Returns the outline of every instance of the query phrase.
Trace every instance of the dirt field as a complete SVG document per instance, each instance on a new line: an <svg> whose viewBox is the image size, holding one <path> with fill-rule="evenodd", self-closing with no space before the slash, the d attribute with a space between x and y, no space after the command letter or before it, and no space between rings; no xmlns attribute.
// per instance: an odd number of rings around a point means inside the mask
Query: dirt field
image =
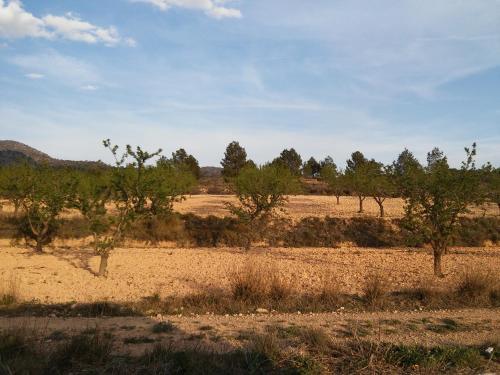
<svg viewBox="0 0 500 375"><path fill-rule="evenodd" d="M422 282L432 283L432 255L426 250L349 248L333 249L276 249L257 248L248 252L232 248L206 249L116 249L110 257L108 278L100 279L94 275L98 268L98 257L87 251L68 249L49 250L45 255L34 255L33 250L3 246L0 250L0 280L4 284L15 277L21 299L28 301L33 299L45 303L65 302L120 301L135 301L156 293L162 296L180 296L202 291L206 288L221 288L227 291L229 274L239 267L244 267L251 263L280 274L294 283L298 290L306 292L320 290L322 277L334 274L343 292L352 294L358 293L368 274L381 273L388 277L394 290L411 287ZM500 269L500 248L468 248L454 250L444 257L444 269L448 276L440 284L452 283L467 268L489 269L496 272Z"/></svg>
<svg viewBox="0 0 500 375"><path fill-rule="evenodd" d="M289 197L289 201L285 207L285 214L294 220L299 220L306 217L323 217L327 216L348 218L352 217L367 216L377 217L379 214L379 208L376 202L371 198L366 198L364 202L364 213L358 214L359 202L357 197L347 196L340 197L340 204L336 205L336 197L330 196L298 195ZM174 204L174 210L181 213L192 213L201 216L206 216L213 215L221 217L231 215L226 207L226 202L237 203L236 197L229 195L198 195L186 196L185 200ZM402 199L398 198L387 198L384 204L385 218L401 218L404 214L404 203ZM471 216L499 216L498 206L492 204L485 204L484 207L471 207ZM13 206L6 202L0 202L3 206L3 212L13 212ZM77 211L67 211L61 216L66 217L79 215Z"/></svg>
<svg viewBox="0 0 500 375"><path fill-rule="evenodd" d="M364 213L359 215L359 201L357 197L347 196L340 197L340 204L336 205L336 197L327 196L298 195L289 197L289 201L285 208L288 216L295 220L307 217L323 217L327 216L336 217L379 216L379 208L376 202L371 198L366 198L364 202ZM212 215L219 216L227 216L229 213L225 205L226 202L236 203L237 199L233 196L209 195L195 195L187 197L184 201L175 204L175 210L182 213L193 213L197 215L204 216ZM402 199L398 198L387 198L384 204L385 214L386 218L401 218L404 214L404 203ZM498 215L498 208L492 204L488 204L483 208L477 207L471 208L472 216L493 216Z"/></svg>

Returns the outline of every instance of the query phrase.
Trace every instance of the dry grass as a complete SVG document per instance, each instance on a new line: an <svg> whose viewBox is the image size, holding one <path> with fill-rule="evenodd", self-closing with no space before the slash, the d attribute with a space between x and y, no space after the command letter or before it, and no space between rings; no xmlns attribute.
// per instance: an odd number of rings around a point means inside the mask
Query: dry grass
<svg viewBox="0 0 500 375"><path fill-rule="evenodd" d="M294 284L286 279L277 271L275 267L269 266L262 264L248 262L243 266L229 273L230 288L233 299L253 303L261 303L268 300L277 302L288 299L292 294L294 290Z"/></svg>
<svg viewBox="0 0 500 375"><path fill-rule="evenodd" d="M462 299L463 301L472 305L492 299L494 304L499 298L500 294L500 278L497 273L492 272L494 271L475 268L472 268L465 271L459 278L456 291L458 297Z"/></svg>
<svg viewBox="0 0 500 375"><path fill-rule="evenodd" d="M11 305L20 302L20 278L11 273L10 276L5 279L0 279L0 305Z"/></svg>
<svg viewBox="0 0 500 375"><path fill-rule="evenodd" d="M389 290L389 283L388 278L384 275L377 272L368 275L365 282L363 286L363 297L368 307L374 309L378 309L383 307L386 301Z"/></svg>
<svg viewBox="0 0 500 375"><path fill-rule="evenodd" d="M332 273L322 275L324 276L321 278L322 284L322 288L320 294L321 300L328 304L332 305L336 305L341 303L343 299L343 294L339 282L338 278Z"/></svg>

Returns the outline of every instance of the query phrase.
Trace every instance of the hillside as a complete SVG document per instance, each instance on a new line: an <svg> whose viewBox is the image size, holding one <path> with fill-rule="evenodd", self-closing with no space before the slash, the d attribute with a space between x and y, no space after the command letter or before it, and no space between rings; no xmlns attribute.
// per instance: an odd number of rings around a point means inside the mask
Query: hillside
<svg viewBox="0 0 500 375"><path fill-rule="evenodd" d="M80 168L98 168L106 165L100 161L77 161L56 159L38 150L20 142L9 140L0 140L0 166L7 165L14 163L25 161L37 164L48 164L54 166Z"/></svg>

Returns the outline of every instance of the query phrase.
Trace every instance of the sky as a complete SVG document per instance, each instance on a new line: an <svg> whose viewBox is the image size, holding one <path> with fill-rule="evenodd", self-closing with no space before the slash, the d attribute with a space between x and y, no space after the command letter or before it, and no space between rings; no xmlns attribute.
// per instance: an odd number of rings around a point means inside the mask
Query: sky
<svg viewBox="0 0 500 375"><path fill-rule="evenodd" d="M182 147L199 159L201 165L219 165L227 144L235 139L245 147L250 158L259 163L273 159L285 148L293 147L306 159L313 156L320 160L329 154L341 166L353 151L359 150L369 157L389 164L406 147L424 162L428 151L437 145L447 154L452 165L459 165L465 154L463 148L478 142L478 162L500 164L500 0L110 0L0 0L0 138L20 141L60 159L112 161L102 144L103 139L111 138L113 143L139 145L151 151L161 147L166 155Z"/></svg>

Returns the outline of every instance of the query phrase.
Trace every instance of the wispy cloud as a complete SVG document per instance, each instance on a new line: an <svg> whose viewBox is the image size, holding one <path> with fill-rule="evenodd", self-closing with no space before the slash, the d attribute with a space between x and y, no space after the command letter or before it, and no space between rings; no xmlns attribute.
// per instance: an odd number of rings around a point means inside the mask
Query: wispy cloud
<svg viewBox="0 0 500 375"><path fill-rule="evenodd" d="M114 26L105 27L100 27L83 20L71 13L60 16L49 14L40 18L25 10L20 0L10 0L6 3L4 0L0 0L0 37L9 38L23 38L27 37L53 39L59 38L74 41L82 42L91 44L102 43L107 46L114 46L120 43L128 45L135 45L135 41L130 38L122 38Z"/></svg>
<svg viewBox="0 0 500 375"><path fill-rule="evenodd" d="M25 74L25 78L26 77L30 79L36 80L43 79L45 76L43 74L37 73L27 73L29 74Z"/></svg>
<svg viewBox="0 0 500 375"><path fill-rule="evenodd" d="M213 18L219 19L228 18L241 18L242 16L241 11L235 8L224 7L224 3L231 2L227 0L130 0L133 2L137 2L148 3L164 11L165 11L173 7L183 8L193 10L202 11L207 15Z"/></svg>
<svg viewBox="0 0 500 375"><path fill-rule="evenodd" d="M94 85L100 81L100 77L95 68L91 65L85 62L70 56L63 55L50 49L48 52L30 55L17 55L8 59L8 61L28 72L26 75L30 78L35 78L32 72L35 71L37 75L57 81L63 84L75 87L81 87L89 85Z"/></svg>
<svg viewBox="0 0 500 375"><path fill-rule="evenodd" d="M85 85L79 88L82 90L87 91L94 91L98 90L98 87L94 85L92 85L88 84L90 85Z"/></svg>

